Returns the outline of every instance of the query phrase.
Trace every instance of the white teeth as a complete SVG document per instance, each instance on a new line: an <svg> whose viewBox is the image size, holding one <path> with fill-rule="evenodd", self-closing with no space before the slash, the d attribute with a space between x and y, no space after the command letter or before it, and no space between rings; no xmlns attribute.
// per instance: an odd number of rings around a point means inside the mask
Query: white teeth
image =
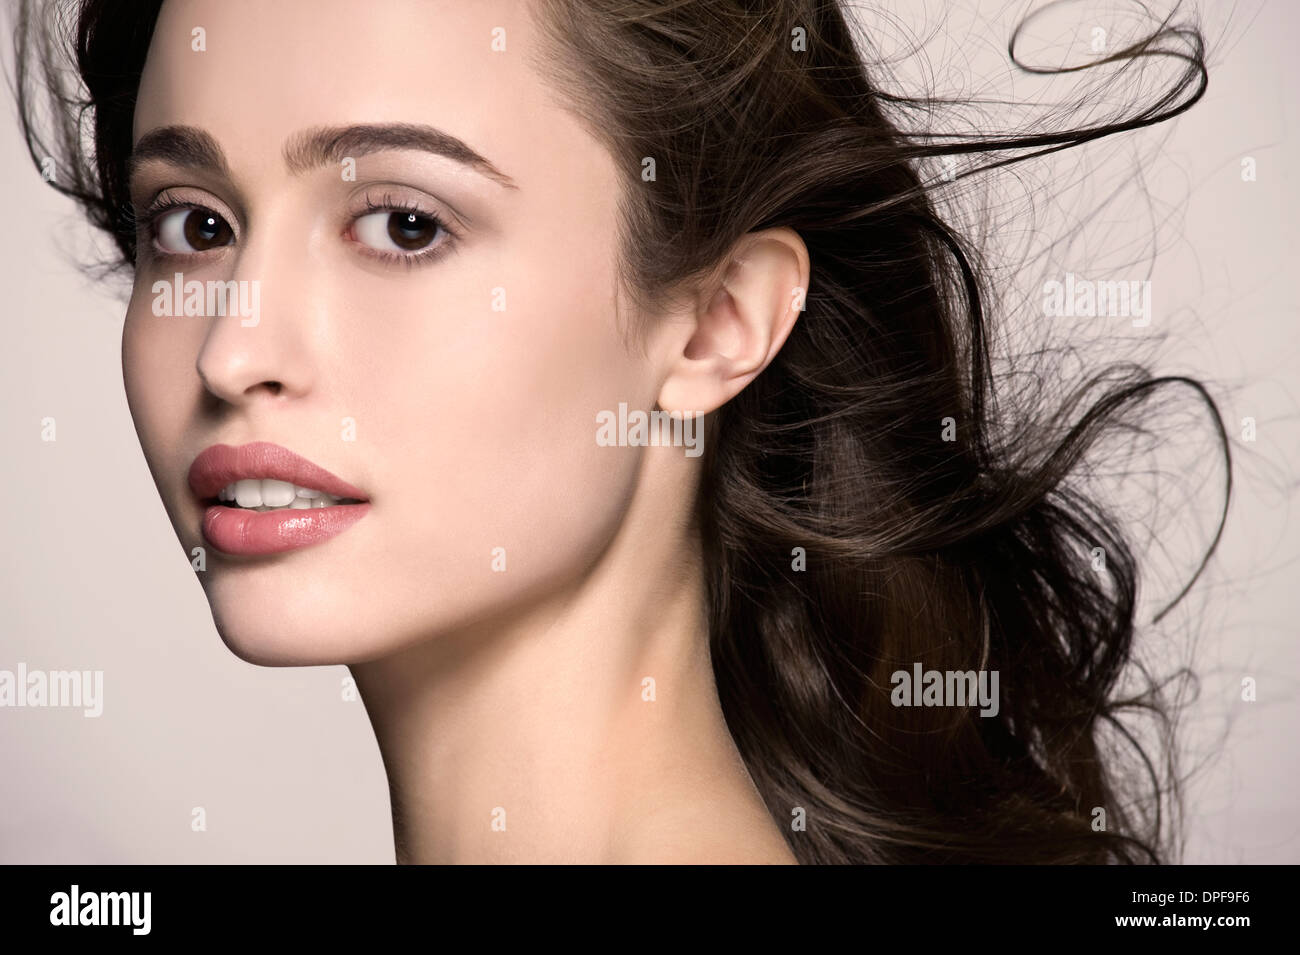
<svg viewBox="0 0 1300 955"><path fill-rule="evenodd" d="M317 489L298 486L278 479L254 479L236 480L220 490L217 496L218 500L236 505L241 508L262 511L284 509L307 509L315 507L326 507L336 505L340 499Z"/></svg>
<svg viewBox="0 0 1300 955"><path fill-rule="evenodd" d="M257 479L245 479L235 482L235 500L241 508L255 508L263 505L262 492L262 482Z"/></svg>
<svg viewBox="0 0 1300 955"><path fill-rule="evenodd" d="M262 479L261 484L261 503L269 507L279 507L288 505L295 499L295 487L292 483L273 479Z"/></svg>

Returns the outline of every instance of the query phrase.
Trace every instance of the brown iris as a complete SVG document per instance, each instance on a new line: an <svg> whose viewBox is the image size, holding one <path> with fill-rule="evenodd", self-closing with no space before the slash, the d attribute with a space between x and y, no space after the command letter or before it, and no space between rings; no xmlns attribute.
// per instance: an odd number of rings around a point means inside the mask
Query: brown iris
<svg viewBox="0 0 1300 955"><path fill-rule="evenodd" d="M233 234L228 224L222 219L209 211L196 209L190 211L186 216L183 223L183 235L190 247L198 251L202 251L230 244L233 239Z"/></svg>
<svg viewBox="0 0 1300 955"><path fill-rule="evenodd" d="M396 245L406 251L416 251L429 245L434 241L439 226L435 219L409 212L394 212L388 218L387 231L389 236Z"/></svg>

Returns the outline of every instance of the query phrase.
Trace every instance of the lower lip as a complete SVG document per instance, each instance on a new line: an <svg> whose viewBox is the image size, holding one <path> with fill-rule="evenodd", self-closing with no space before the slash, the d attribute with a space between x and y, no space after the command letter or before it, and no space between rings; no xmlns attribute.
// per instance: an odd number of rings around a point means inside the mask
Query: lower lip
<svg viewBox="0 0 1300 955"><path fill-rule="evenodd" d="M344 532L368 513L370 507L368 503L267 511L262 512L217 505L206 507L203 519L203 533L208 542L222 553L239 556L261 556L292 551L318 544Z"/></svg>

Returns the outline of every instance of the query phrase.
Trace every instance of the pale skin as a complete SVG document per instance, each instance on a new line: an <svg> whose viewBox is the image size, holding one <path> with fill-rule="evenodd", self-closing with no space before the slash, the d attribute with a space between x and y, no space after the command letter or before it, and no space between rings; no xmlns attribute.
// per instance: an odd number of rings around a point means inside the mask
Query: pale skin
<svg viewBox="0 0 1300 955"><path fill-rule="evenodd" d="M230 242L206 249L176 245L187 210L169 211L156 241L146 226L123 338L123 370L132 414L157 487L185 550L202 545L202 508L185 484L188 465L210 444L276 441L368 492L371 512L339 537L295 551L250 559L210 553L201 581L223 640L241 658L262 665L349 664L377 737L390 785L398 862L793 863L780 826L758 796L723 719L710 664L700 549L689 528L702 460L676 447L598 447L596 413L619 406L705 414L728 402L772 361L799 315L796 290L808 287L809 254L791 229L754 232L661 314L631 313L614 264L621 169L529 62L541 39L526 3L395 0L367 7L317 0L167 0L153 38L134 120L134 140L169 126L203 131L225 160L215 167L159 156L137 164L131 190L139 212L163 192L229 224ZM340 161L288 164L285 145L319 128L397 123L437 129L465 143L497 172L414 147L384 147L355 157L355 181L342 176ZM179 271L191 278L260 281L260 323L245 328L238 317L156 317L151 283ZM396 198L457 227L442 255L410 264L379 260L389 210L357 208L363 193L374 203ZM505 27L506 50L492 50L493 28ZM205 50L193 49L194 28L203 28Z"/></svg>

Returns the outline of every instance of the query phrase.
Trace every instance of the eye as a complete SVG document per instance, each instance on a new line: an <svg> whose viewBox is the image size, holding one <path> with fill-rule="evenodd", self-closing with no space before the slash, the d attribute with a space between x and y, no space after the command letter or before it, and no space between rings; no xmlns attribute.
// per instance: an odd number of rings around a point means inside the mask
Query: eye
<svg viewBox="0 0 1300 955"><path fill-rule="evenodd" d="M352 229L356 240L381 253L417 253L428 249L449 233L437 218L409 210L382 210L357 217Z"/></svg>
<svg viewBox="0 0 1300 955"><path fill-rule="evenodd" d="M166 252L173 254L185 254L205 251L231 244L234 238L233 231L223 218L210 210L190 207L171 209L156 220L155 231L157 244Z"/></svg>

